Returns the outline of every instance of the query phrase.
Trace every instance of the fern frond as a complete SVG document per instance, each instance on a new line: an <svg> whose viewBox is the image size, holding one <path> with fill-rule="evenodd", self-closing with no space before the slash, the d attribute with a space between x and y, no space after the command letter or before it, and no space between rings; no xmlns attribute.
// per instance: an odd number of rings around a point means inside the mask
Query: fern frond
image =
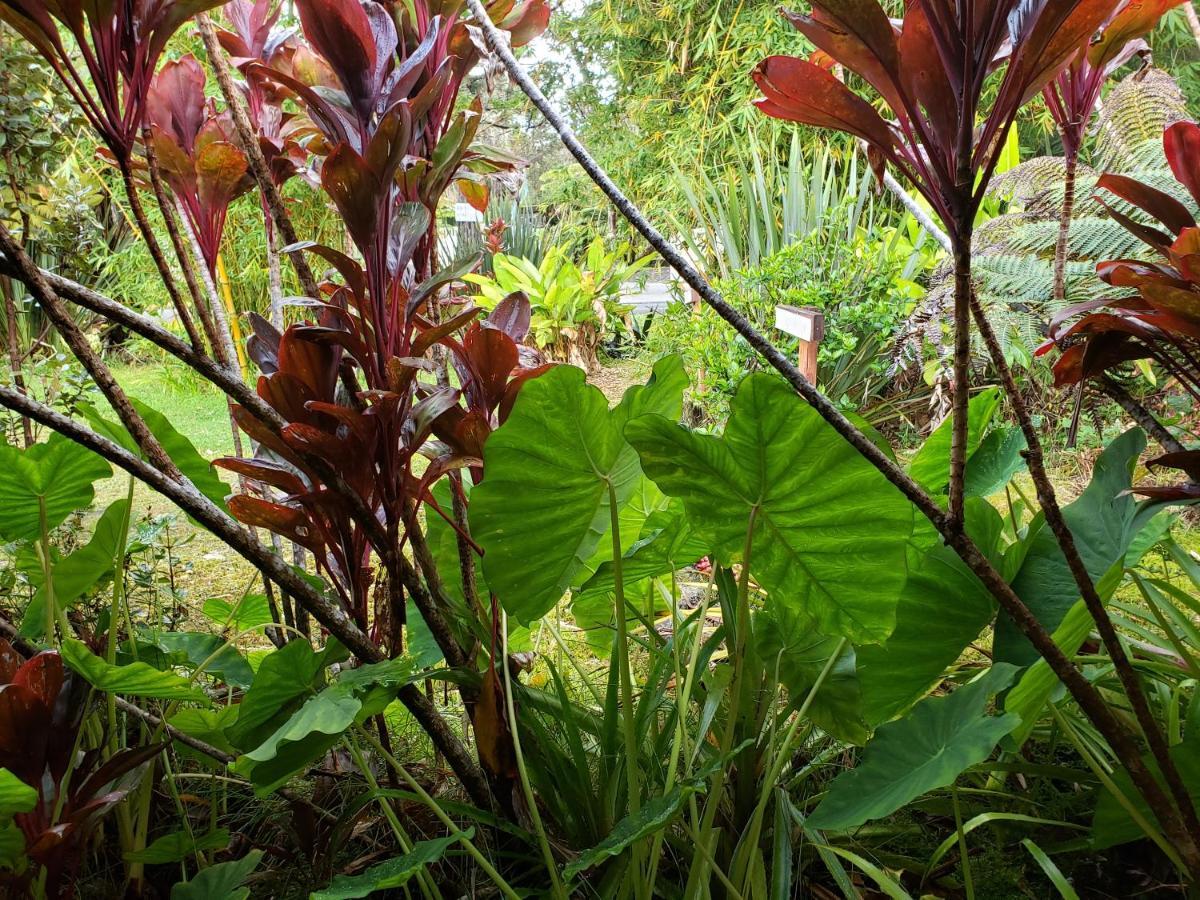
<svg viewBox="0 0 1200 900"><path fill-rule="evenodd" d="M1166 127L1176 121L1188 118L1186 102L1182 92L1172 77L1161 69L1149 68L1133 73L1114 86L1104 98L1096 126L1095 158L1100 167L1122 171L1155 162L1153 158L1147 159L1148 144L1157 143L1160 157L1162 134Z"/></svg>

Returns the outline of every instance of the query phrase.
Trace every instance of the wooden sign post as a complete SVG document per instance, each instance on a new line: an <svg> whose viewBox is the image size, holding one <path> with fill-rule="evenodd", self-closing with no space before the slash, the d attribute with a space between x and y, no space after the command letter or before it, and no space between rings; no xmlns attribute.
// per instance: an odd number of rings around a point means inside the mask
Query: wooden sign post
<svg viewBox="0 0 1200 900"><path fill-rule="evenodd" d="M807 380L815 385L817 381L817 363L818 349L824 333L824 316L822 311L814 307L799 307L781 304L776 306L776 328L799 339L798 367Z"/></svg>

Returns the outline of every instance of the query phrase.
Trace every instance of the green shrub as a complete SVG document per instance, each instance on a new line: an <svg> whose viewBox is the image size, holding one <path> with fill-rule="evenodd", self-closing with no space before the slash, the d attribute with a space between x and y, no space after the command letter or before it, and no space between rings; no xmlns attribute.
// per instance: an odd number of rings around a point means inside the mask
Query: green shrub
<svg viewBox="0 0 1200 900"><path fill-rule="evenodd" d="M815 307L825 311L825 332L818 356L818 380L831 395L849 405L859 405L870 391L861 391L865 381L877 389L884 382L889 341L921 290L909 278L892 241L872 243L831 237L827 232L813 231L797 242L766 258L759 266L744 269L716 284L725 299L749 318L758 331L770 335L786 354L797 353L797 339L775 330L775 307L780 304ZM712 309L680 303L669 308L650 329L649 346L652 354L681 353L689 370L697 373L690 401L704 412L702 417L716 422L726 417L730 395L747 372L761 369L761 361L741 337L732 337Z"/></svg>

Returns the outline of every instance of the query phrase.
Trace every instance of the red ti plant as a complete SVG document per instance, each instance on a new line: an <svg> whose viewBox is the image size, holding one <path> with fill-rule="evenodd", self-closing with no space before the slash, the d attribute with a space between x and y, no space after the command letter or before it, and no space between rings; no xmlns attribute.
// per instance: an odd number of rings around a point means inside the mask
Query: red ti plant
<svg viewBox="0 0 1200 900"><path fill-rule="evenodd" d="M221 10L233 30L216 30L217 40L245 78L244 90L248 113L271 178L276 187L281 187L295 175L307 172L308 152L300 143L301 134L311 126L304 117L284 111L283 103L292 93L255 71L248 71L255 62L289 71L298 48L292 31L276 26L281 8L271 0L231 0ZM283 326L283 294L279 255L280 247L275 224L267 199L263 196L261 202L267 241L267 255L270 277L271 321L280 330ZM307 59L316 60L309 52Z"/></svg>
<svg viewBox="0 0 1200 900"><path fill-rule="evenodd" d="M1051 326L1051 337L1040 353L1060 344L1066 348L1052 367L1057 386L1079 385L1089 380L1102 381L1128 363L1137 360L1155 361L1196 400L1200 400L1200 227L1187 207L1173 196L1123 175L1104 174L1097 185L1151 217L1161 228L1141 223L1108 204L1109 212L1160 256L1159 261L1115 260L1098 263L1098 275L1112 286L1129 289L1129 295L1113 300L1100 300L1067 308ZM1200 204L1200 125L1178 121L1164 132L1164 149L1174 176L1196 201ZM1188 450L1167 441L1168 452L1147 464L1181 470L1189 481L1173 487L1138 487L1139 493L1164 499L1194 499L1200 496L1200 450ZM1083 317L1063 330L1061 326L1082 312Z"/></svg>
<svg viewBox="0 0 1200 900"><path fill-rule="evenodd" d="M890 122L821 65L792 57L772 56L760 63L753 75L764 96L755 103L770 116L848 132L865 141L874 167L893 166L923 195L944 222L952 243L955 267L954 425L951 458L950 518L959 527L962 521L962 481L965 470L967 380L969 376L970 258L973 221L1018 109L1050 81L1110 16L1120 0L907 0L903 21L896 26L876 0L815 0L811 13L785 13L794 26L831 58L859 76L881 96L896 119ZM991 106L983 104L984 84L1003 68Z"/></svg>
<svg viewBox="0 0 1200 900"><path fill-rule="evenodd" d="M1164 14L1184 0L1123 0L1110 20L1104 24L1091 42L1077 50L1071 60L1042 91L1046 105L1060 133L1065 161L1064 199L1061 211L1054 260L1053 298L1059 300L1065 299L1065 267L1069 230L1075 199L1076 170L1083 137L1100 97L1102 87L1109 76L1135 56L1148 53L1149 47L1142 38L1149 33Z"/></svg>
<svg viewBox="0 0 1200 900"><path fill-rule="evenodd" d="M194 347L203 347L203 339L195 326L139 198L133 171L134 146L144 126L151 81L168 41L190 17L220 4L223 0L124 0L98 3L75 0L48 3L41 0L0 0L0 20L9 24L45 58L112 155L121 173L132 212L178 314ZM79 55L72 54L61 40L60 27L74 38Z"/></svg>
<svg viewBox="0 0 1200 900"><path fill-rule="evenodd" d="M459 467L478 467L481 444L496 423L510 384L532 374L520 361L518 347L528 323L527 305L515 299L480 325L476 308L450 316L438 292L466 269L436 271L434 212L442 194L453 181L502 169L505 164L471 148L482 108L477 98L465 111L453 112L461 81L478 55L455 5L434 16L423 2L397 18L375 0L301 0L297 5L303 30L320 65L312 65L298 48L287 71L254 62L244 68L248 77L268 79L295 93L313 122L326 155L320 166L320 184L341 215L362 264L334 248L306 245L337 270L341 281L322 284L323 298L312 302L317 321L279 331L257 319L250 352L263 370L257 392L290 423L277 439L239 409L237 418L262 447L258 460L222 462L279 490L281 497L236 497L230 508L243 522L267 528L311 549L332 579L348 612L379 640L398 650L390 623L403 622L405 590L415 599L452 665L463 659L449 624L440 635L437 621L449 612L427 570L428 592L400 550L411 541L419 565L426 569L423 536L415 517L436 479ZM371 513L363 522L304 460L317 457L346 481ZM546 15L540 0L530 0L517 10L501 10L519 38L535 34ZM460 388L418 377L439 371L427 354L437 344L446 349L459 377ZM372 550L384 565L386 591L370 591L377 576L368 565ZM418 453L432 458L422 475L413 468Z"/></svg>
<svg viewBox="0 0 1200 900"><path fill-rule="evenodd" d="M38 793L32 809L14 815L13 820L22 835L28 860L44 869L45 896L62 899L74 895L75 876L90 838L104 815L118 805L145 774L145 764L163 749L164 744L122 749L103 762L100 749L79 749L79 732L86 708L87 684L66 672L58 652L46 651L25 661L5 639L0 639L0 765ZM23 896L36 872L33 866L8 877L13 896Z"/></svg>
<svg viewBox="0 0 1200 900"><path fill-rule="evenodd" d="M1193 835L1200 832L1200 821L1141 682L1078 550L1045 468L1040 437L988 319L975 299L971 279L971 244L973 221L1018 110L1061 72L1117 10L1122 0L907 0L903 22L895 26L875 0L814 0L812 15L790 14L789 18L817 47L863 79L880 94L897 120L886 122L873 107L818 65L787 57L769 57L753 73L765 97L757 104L772 116L852 133L866 142L875 166L893 165L926 198L946 226L954 257L954 416L950 460L949 509L943 533L962 532L971 316L975 321L1027 442L1026 460L1047 525L1058 544L1120 680L1150 750L1172 791L1169 800L1141 765L1130 736L1106 721L1103 728L1125 765L1136 772L1137 789L1164 809L1165 828L1193 861L1200 857ZM984 86L994 84L994 101L983 104Z"/></svg>
<svg viewBox="0 0 1200 900"><path fill-rule="evenodd" d="M228 113L218 114L213 101L204 97L205 73L198 61L190 54L176 61L168 62L154 79L147 101L150 140L164 177L186 214L210 275L214 275L228 208L233 201L250 190L254 183L248 172L248 161L233 140L233 126Z"/></svg>

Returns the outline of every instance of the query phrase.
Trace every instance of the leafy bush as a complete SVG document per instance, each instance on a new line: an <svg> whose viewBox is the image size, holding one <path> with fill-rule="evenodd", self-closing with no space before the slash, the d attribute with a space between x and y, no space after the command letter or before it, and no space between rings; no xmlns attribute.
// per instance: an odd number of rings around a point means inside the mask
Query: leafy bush
<svg viewBox="0 0 1200 900"><path fill-rule="evenodd" d="M774 335L777 345L789 355L797 352L797 339L774 330L775 308L780 304L815 307L825 311L825 334L818 354L818 379L834 396L856 406L867 398L856 389L866 380L878 386L887 365L886 345L921 289L904 275L903 262L892 250L897 244L893 241L871 245L861 238L837 240L824 231L813 231L791 245L765 258L761 265L744 269L717 284L725 298L752 321L758 330ZM724 420L731 395L746 372L758 369L762 361L741 338L731 339L710 307L695 309L683 303L672 306L650 331L650 347L654 353L677 352L698 376L690 399L712 420Z"/></svg>
<svg viewBox="0 0 1200 900"><path fill-rule="evenodd" d="M598 237L590 245L583 260L576 264L561 246L549 247L539 265L520 257L497 253L493 258L494 275L470 274L464 279L480 287L479 305L492 309L510 294L521 292L528 298L532 313L530 332L534 342L557 360L574 363L592 372L598 365L597 350L608 332L620 322L619 292L621 283L631 278L651 260L651 255L626 264L629 246L624 244L611 252L606 252L602 238Z"/></svg>

